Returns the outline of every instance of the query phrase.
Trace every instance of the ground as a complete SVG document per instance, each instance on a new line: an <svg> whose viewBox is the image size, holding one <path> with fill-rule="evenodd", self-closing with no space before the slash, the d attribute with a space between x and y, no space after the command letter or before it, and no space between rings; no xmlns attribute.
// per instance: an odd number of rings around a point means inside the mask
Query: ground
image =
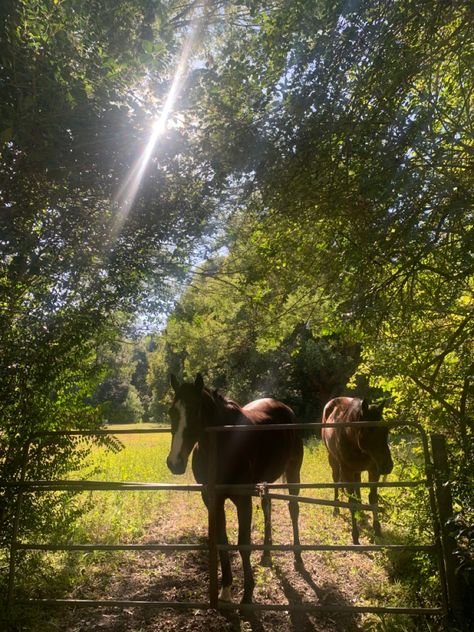
<svg viewBox="0 0 474 632"><path fill-rule="evenodd" d="M377 593L378 587L387 581L384 571L373 563L370 553L304 553L304 570L295 571L291 554L275 554L272 568L259 567L259 552L252 554L256 584L254 598L256 603L288 603L313 602L321 604L351 605L364 603L369 592ZM271 631L306 631L349 632L363 629L360 615L316 614L263 611L249 617L233 612L160 610L127 608L123 610L79 610L69 613L66 629L70 632L102 631L123 632L234 630ZM206 551L192 551L184 553L134 553L124 556L114 571L97 566L95 572L71 595L80 598L136 599L141 600L206 601L209 577ZM186 502L170 506L148 529L144 542L206 543L206 514L199 498L189 495ZM291 528L286 503L274 503L275 542L291 543ZM234 575L233 600L239 601L242 590L242 578L240 558L237 552L232 556ZM311 508L302 509L302 539L306 543L317 528L310 521ZM262 542L260 525L261 511L256 501L253 542ZM229 504L231 542L235 540L236 527L233 507ZM338 519L345 530L344 539L349 544L350 531L348 522ZM323 540L341 542L341 533L336 534Z"/></svg>
<svg viewBox="0 0 474 632"><path fill-rule="evenodd" d="M437 629L399 615L385 619L369 614L313 613L261 610L252 615L231 611L158 609L149 607L51 608L29 609L16 610L12 632L195 632L233 630L267 632L409 632ZM71 553L58 558L57 553L38 556L38 579L17 576L17 597L64 598L188 602L207 602L209 578L207 550L181 552ZM423 605L418 602L407 603L407 595L394 580L394 563L401 564L383 552L303 552L304 568L295 571L292 554L275 552L271 568L259 566L260 552L253 552L252 559L256 586L253 600L258 604L296 604L304 602L338 606ZM207 541L207 512L198 492L139 492L95 492L87 495L88 509L74 534L74 541L80 543L191 543L205 545ZM95 453L91 477L97 479L99 462L103 480L129 480L194 483L189 467L184 477L170 477L165 464L169 438L162 435L134 436L128 439L125 450L117 454ZM300 526L301 544L351 544L350 515L345 511L335 518L330 507L301 503ZM308 482L328 481L329 471L323 445L306 449L301 480ZM273 501L273 544L292 544L292 530L287 501ZM239 603L242 593L242 569L239 553L231 555L234 576L233 601ZM255 498L251 542L263 543L263 519L259 501ZM229 541L237 542L237 522L235 509L229 501L226 507ZM369 514L360 517L362 545L374 539ZM400 533L384 521L382 542L396 541ZM331 498L332 490L304 490L304 496Z"/></svg>

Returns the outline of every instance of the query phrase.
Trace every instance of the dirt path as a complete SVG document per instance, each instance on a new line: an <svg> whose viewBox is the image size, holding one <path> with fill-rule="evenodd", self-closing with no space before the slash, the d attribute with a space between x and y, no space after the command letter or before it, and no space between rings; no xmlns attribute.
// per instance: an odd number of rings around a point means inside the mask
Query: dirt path
<svg viewBox="0 0 474 632"><path fill-rule="evenodd" d="M124 610L100 608L69 611L59 629L52 620L50 630L60 629L69 632L131 632L232 630L281 632L292 631L351 632L365 629L360 615L319 614L261 611L249 617L235 612L156 610L148 608L128 608ZM352 605L366 603L369 597L376 597L387 578L380 565L374 564L370 554L354 553L310 553L304 553L304 570L296 572L291 554L274 554L273 566L267 569L258 565L259 553L252 554L256 585L254 597L256 603L291 603L312 602L321 604ZM180 553L132 553L121 556L114 566L109 562L97 564L71 596L82 598L207 602L208 564L206 550ZM143 542L206 543L207 515L199 497L188 495L186 500L174 506L170 505L149 527ZM350 532L347 519L333 517L329 511L324 513L308 505L301 507L302 542L350 543ZM291 526L286 503L274 503L273 517L274 529L274 543L291 543ZM242 574L239 554L232 556L234 576L233 600L239 602L242 591ZM261 511L257 502L254 506L253 543L262 542ZM229 540L235 543L237 526L233 506L229 504L228 517Z"/></svg>

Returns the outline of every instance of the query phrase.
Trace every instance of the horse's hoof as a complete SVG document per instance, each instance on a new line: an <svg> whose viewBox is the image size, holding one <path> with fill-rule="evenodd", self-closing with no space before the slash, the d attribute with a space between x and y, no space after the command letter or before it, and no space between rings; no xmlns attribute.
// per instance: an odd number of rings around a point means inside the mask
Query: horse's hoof
<svg viewBox="0 0 474 632"><path fill-rule="evenodd" d="M252 594L246 595L245 592L241 600L240 604L243 605L251 604L253 600L253 596Z"/></svg>
<svg viewBox="0 0 474 632"><path fill-rule="evenodd" d="M222 587L219 594L218 599L220 601L228 603L232 601L231 594L231 587L229 586L225 586L227 587Z"/></svg>
<svg viewBox="0 0 474 632"><path fill-rule="evenodd" d="M265 567L271 567L272 565L272 559L270 555L263 555L261 558L260 562L260 566Z"/></svg>

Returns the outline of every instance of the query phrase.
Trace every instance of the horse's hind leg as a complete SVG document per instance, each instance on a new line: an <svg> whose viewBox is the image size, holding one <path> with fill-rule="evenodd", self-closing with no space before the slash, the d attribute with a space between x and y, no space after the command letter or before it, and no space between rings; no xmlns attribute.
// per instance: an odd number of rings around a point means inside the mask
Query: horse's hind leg
<svg viewBox="0 0 474 632"><path fill-rule="evenodd" d="M328 458L332 473L333 482L337 483L342 481L340 470L340 466L339 462L332 454L328 452ZM338 500L339 492L339 488L335 486L334 491L334 502L336 503ZM335 505L333 511L333 516L339 516L339 507Z"/></svg>
<svg viewBox="0 0 474 632"><path fill-rule="evenodd" d="M378 511L378 494L377 485L370 486L369 499L369 503L375 507L373 511L373 524L374 534L377 538L381 536L381 525L379 520ZM378 482L380 477L378 473L369 470L369 482Z"/></svg>
<svg viewBox="0 0 474 632"><path fill-rule="evenodd" d="M272 521L271 517L272 511L271 504L271 500L265 492L262 494L261 501L262 509L264 520L264 546L272 546ZM271 566L272 560L272 555L270 550L264 550L262 554L260 565L270 567Z"/></svg>
<svg viewBox="0 0 474 632"><path fill-rule="evenodd" d="M286 478L288 483L300 483L300 470L303 458L303 444L301 443L294 457L288 464L286 471ZM299 531L299 502L295 500L289 500L289 509L293 530L293 536L294 546L300 546ZM300 550L294 552L295 562L295 568L300 570L304 566ZM289 493L292 495L298 496L300 491L298 488L294 489L290 488Z"/></svg>
<svg viewBox="0 0 474 632"><path fill-rule="evenodd" d="M359 543L359 531L357 523L357 511L354 507L350 509L351 514L352 532L352 536L353 544L358 545ZM359 487L355 488L348 486L349 502L354 503L361 503L361 495ZM359 473L353 473L349 475L347 472L343 475L346 481L355 482L360 482L361 478Z"/></svg>
<svg viewBox="0 0 474 632"><path fill-rule="evenodd" d="M251 538L252 500L251 495L242 495L234 500L237 509L239 529L238 542L239 545L249 545ZM240 553L243 565L244 581L244 594L241 603L251 603L255 584L250 559L250 551L245 551L241 550Z"/></svg>

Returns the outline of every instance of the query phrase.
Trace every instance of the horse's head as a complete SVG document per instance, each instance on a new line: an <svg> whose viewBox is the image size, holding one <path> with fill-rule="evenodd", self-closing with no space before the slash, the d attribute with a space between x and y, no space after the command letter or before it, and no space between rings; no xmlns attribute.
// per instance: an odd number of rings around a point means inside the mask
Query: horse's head
<svg viewBox="0 0 474 632"><path fill-rule="evenodd" d="M204 429L204 424L202 411L203 405L203 390L204 386L201 374L197 374L194 383L186 383L180 384L175 376L171 374L171 384L175 393L173 403L170 409L172 439L170 452L167 459L167 465L173 474L183 474L186 469L188 458Z"/></svg>
<svg viewBox="0 0 474 632"><path fill-rule="evenodd" d="M376 426L360 428L358 435L358 444L361 451L370 456L375 463L378 471L381 475L389 474L393 468L393 463L388 442L388 428L384 426L380 425L380 427ZM383 405L368 404L366 400L362 400L361 421L372 421L377 422L382 421L383 409Z"/></svg>

